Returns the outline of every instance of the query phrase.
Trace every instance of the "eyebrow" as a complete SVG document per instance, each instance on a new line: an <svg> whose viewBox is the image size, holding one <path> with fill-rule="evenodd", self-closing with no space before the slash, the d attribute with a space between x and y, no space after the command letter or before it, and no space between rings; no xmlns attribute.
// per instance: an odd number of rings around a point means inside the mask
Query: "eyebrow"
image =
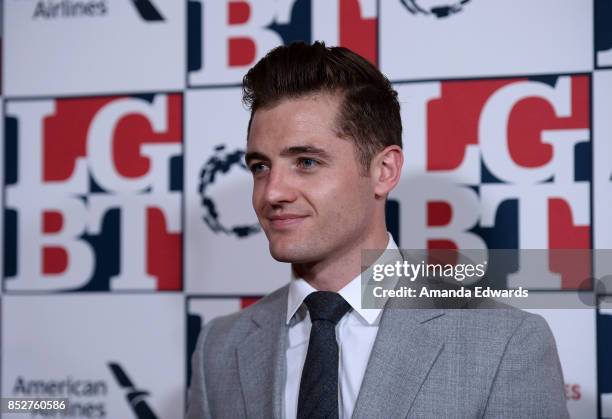
<svg viewBox="0 0 612 419"><path fill-rule="evenodd" d="M247 166L250 161L255 160L261 160L265 161L269 159L268 158L267 156L261 153L257 152L250 152L245 154L245 161Z"/></svg>
<svg viewBox="0 0 612 419"><path fill-rule="evenodd" d="M329 154L323 149L316 147L307 145L305 146L294 146L283 149L280 153L280 156L285 157L289 157L303 154L307 154L316 155L324 157L329 157ZM256 151L254 152L250 152L245 154L245 161L248 165L248 162L254 160L261 160L266 161L270 159L264 154Z"/></svg>
<svg viewBox="0 0 612 419"><path fill-rule="evenodd" d="M325 150L312 146L305 145L307 146L295 146L283 149L280 154L281 156L286 157L298 155L303 154L311 154L325 156L329 155Z"/></svg>

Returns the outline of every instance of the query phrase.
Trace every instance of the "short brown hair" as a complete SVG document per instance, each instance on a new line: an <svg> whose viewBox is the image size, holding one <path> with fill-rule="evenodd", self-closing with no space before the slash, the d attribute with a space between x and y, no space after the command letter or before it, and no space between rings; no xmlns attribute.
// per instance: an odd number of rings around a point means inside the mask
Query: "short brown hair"
<svg viewBox="0 0 612 419"><path fill-rule="evenodd" d="M387 78L373 65L357 54L346 48L340 47L326 47L323 42L314 42L311 46L300 41L286 46L280 46L272 50L253 67L249 70L243 79L243 101L251 111L249 126L257 109L273 106L283 99L295 98L314 93L324 92L342 94L342 100L336 123L339 136L352 139L356 147L358 159L365 171L369 169L372 158L378 152L390 145L402 146L402 129L399 104L396 92Z"/></svg>

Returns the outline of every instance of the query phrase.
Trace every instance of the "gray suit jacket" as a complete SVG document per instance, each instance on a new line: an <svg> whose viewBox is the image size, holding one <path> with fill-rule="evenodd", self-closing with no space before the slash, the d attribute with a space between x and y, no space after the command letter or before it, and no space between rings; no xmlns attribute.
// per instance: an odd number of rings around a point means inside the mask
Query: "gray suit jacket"
<svg viewBox="0 0 612 419"><path fill-rule="evenodd" d="M554 339L548 325L542 317L515 309L395 309L389 306L384 310L352 418L568 418L563 389L563 379ZM288 285L241 312L212 320L203 328L192 361L192 374L188 403L187 419L212 418L282 418L285 371L285 348L288 328L285 324Z"/></svg>

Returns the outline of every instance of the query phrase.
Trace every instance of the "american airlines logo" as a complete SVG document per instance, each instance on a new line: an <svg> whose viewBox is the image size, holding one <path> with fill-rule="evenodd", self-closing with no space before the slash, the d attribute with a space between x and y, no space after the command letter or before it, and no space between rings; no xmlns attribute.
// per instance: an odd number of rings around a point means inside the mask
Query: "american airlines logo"
<svg viewBox="0 0 612 419"><path fill-rule="evenodd" d="M141 18L146 21L163 21L165 20L156 7L150 0L131 0L134 6L138 12Z"/></svg>
<svg viewBox="0 0 612 419"><path fill-rule="evenodd" d="M108 15L111 5L105 0L101 0L88 2L68 0L40 0L36 2L32 15L33 20L45 19L72 18L102 17ZM151 0L132 0L131 2L138 16L143 20L147 22L157 22L165 20L159 10Z"/></svg>
<svg viewBox="0 0 612 419"><path fill-rule="evenodd" d="M157 419L157 417L147 402L146 398L150 395L150 393L135 386L122 367L117 363L110 362L108 365L116 380L120 386L126 393L126 398L134 414L136 415L137 419Z"/></svg>

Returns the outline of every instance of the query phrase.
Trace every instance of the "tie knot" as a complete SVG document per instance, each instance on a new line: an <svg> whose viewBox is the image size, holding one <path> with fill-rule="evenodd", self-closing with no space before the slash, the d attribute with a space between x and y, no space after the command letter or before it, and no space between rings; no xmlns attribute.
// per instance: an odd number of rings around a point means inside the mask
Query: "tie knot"
<svg viewBox="0 0 612 419"><path fill-rule="evenodd" d="M317 320L325 320L337 324L340 319L349 311L351 307L345 299L337 293L328 291L317 291L310 294L305 298L304 302L308 308L311 320L313 322Z"/></svg>

